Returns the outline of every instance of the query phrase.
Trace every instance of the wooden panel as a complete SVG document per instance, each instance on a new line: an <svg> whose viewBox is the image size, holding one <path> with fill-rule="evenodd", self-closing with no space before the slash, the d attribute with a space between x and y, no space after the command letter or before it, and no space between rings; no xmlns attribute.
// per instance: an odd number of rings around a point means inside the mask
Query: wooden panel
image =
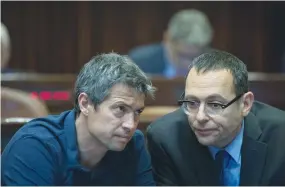
<svg viewBox="0 0 285 187"><path fill-rule="evenodd" d="M59 113L65 110L72 109L73 107L73 88L76 77L76 74L56 74L52 75L44 74L19 73L17 74L3 74L1 77L2 86L6 86L24 90L30 92L35 92L39 93L47 91L54 95L58 92L63 92L69 94L69 99L67 100L63 98L47 99L45 101L51 113ZM255 94L255 99L285 110L285 74L276 74L256 73L253 72L249 73L250 89ZM146 102L146 106L177 106L177 101L184 90L184 86L185 82L184 78L178 78L170 80L159 77L152 77L152 83L157 89L156 95L155 99L147 98Z"/></svg>
<svg viewBox="0 0 285 187"><path fill-rule="evenodd" d="M284 36L285 29L284 25L285 7L285 2L247 2L223 1L217 2L195 1L171 1L163 2L157 1L135 2L127 1L123 2L109 1L79 1L75 2L45 1L33 1L29 2L21 1L1 1L2 22L7 25L10 32L13 50L10 67L27 71L34 71L44 73L77 73L83 64L93 56L99 53L113 51L121 53L126 53L134 46L161 41L163 32L169 19L176 11L187 8L196 8L206 12L215 30L214 34L213 47L231 52L243 60L248 66L249 71L270 72L279 72L281 68L281 56L285 49Z"/></svg>
<svg viewBox="0 0 285 187"><path fill-rule="evenodd" d="M1 85L7 87L16 88L31 93L31 96L36 94L40 99L44 99L44 100L47 105L49 110L52 114L56 114L60 113L65 110L69 110L73 108L73 91L76 75L72 74L52 74L22 73L9 73L1 75Z"/></svg>

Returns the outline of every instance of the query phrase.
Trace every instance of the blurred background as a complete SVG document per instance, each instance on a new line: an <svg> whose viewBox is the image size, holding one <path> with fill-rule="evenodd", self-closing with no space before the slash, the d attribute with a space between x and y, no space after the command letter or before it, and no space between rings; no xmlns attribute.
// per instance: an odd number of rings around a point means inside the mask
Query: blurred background
<svg viewBox="0 0 285 187"><path fill-rule="evenodd" d="M1 1L2 16L1 20L7 27L11 36L12 53L8 68L45 73L77 73L82 65L95 55L99 53L113 51L127 54L129 50L135 46L162 41L162 34L167 27L167 23L173 14L181 9L194 8L204 12L208 17L214 29L214 34L211 46L217 49L225 50L237 56L247 64L249 71L262 72L282 72L282 57L285 50L285 2L252 2L222 1L218 2L190 1L176 2L167 1L125 2L109 1L101 2L91 1L57 2L53 1L47 2L12 2Z"/></svg>
<svg viewBox="0 0 285 187"><path fill-rule="evenodd" d="M131 50L139 46L157 43L162 43L170 18L177 12L184 9L196 9L204 12L212 26L213 34L210 48L225 50L237 56L247 65L249 73L250 89L254 94L256 99L279 108L285 110L285 2L231 1L208 2L204 1L165 1L127 2L109 1L73 1L69 2L51 1L33 1L29 2L21 1L1 1L1 63L1 150L20 127L33 118L59 113L73 108L74 99L72 95L73 86L77 74L83 65L92 57L100 53L117 52L121 54L130 54ZM142 114L138 128L144 131L149 123L155 119L178 108L177 101L184 89L184 77L168 79L164 77L152 77L152 82L158 89L155 100L147 99L146 108ZM147 64L149 73L153 70L159 56L161 63L167 58L162 55L166 47L161 45L156 45L148 49L147 54L142 47L139 53L133 53L143 66ZM149 60L148 55L153 56L152 61ZM168 73L168 69L159 69ZM170 68L165 64L159 66ZM173 73L172 68L169 74Z"/></svg>

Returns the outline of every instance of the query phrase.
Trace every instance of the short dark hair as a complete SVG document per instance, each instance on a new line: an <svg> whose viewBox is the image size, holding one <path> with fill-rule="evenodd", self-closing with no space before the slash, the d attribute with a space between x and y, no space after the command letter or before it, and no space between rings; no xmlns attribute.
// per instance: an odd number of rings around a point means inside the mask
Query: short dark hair
<svg viewBox="0 0 285 187"><path fill-rule="evenodd" d="M245 93L249 90L248 77L248 73L246 65L238 58L235 56L227 52L218 50L212 50L210 51L202 54L194 59L192 64L194 64L189 68L189 72L193 67L199 73L205 73L210 71L221 70L225 69L226 70L230 71L233 77L233 82L235 90L236 95L239 95Z"/></svg>
<svg viewBox="0 0 285 187"><path fill-rule="evenodd" d="M101 54L94 57L87 63L83 67L77 77L74 90L74 101L76 113L80 113L80 109L78 103L78 96L83 92L87 94L95 106L103 102L105 98L109 95L110 89L116 84L121 83L133 88L136 92L141 93L154 97L155 88L153 87L150 79L146 75L129 57L112 52L107 54Z"/></svg>

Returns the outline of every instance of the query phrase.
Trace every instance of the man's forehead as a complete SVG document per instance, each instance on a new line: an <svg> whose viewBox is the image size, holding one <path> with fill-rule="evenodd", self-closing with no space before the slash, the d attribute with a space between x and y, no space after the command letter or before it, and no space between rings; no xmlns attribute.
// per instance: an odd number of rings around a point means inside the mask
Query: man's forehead
<svg viewBox="0 0 285 187"><path fill-rule="evenodd" d="M224 69L220 70L212 70L205 72L202 70L199 72L196 71L196 68L192 68L190 71L186 81L189 83L193 84L194 83L213 83L230 84L228 83L233 84L233 77L230 71Z"/></svg>
<svg viewBox="0 0 285 187"><path fill-rule="evenodd" d="M206 72L205 73L201 72L199 73L193 68L189 73L189 74L186 81L186 93L188 90L195 91L201 91L199 90L208 91L212 91L216 90L216 92L227 91L233 91L234 86L233 83L233 78L230 72L226 70L218 70Z"/></svg>
<svg viewBox="0 0 285 187"><path fill-rule="evenodd" d="M138 93L135 88L133 88L129 86L121 84L116 84L118 85L114 85L110 90L110 92L108 100L113 102L118 101L124 101L124 103L131 105L135 104L144 105L144 101L145 97L143 93Z"/></svg>

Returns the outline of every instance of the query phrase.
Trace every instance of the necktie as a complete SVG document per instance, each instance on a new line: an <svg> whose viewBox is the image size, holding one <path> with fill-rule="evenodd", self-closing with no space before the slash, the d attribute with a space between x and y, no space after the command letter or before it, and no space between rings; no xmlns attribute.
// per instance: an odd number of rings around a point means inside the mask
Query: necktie
<svg viewBox="0 0 285 187"><path fill-rule="evenodd" d="M220 150L217 154L216 152L215 160L217 167L218 170L217 171L219 175L220 186L221 184L223 187L224 183L224 160L227 154L228 153L224 150Z"/></svg>

